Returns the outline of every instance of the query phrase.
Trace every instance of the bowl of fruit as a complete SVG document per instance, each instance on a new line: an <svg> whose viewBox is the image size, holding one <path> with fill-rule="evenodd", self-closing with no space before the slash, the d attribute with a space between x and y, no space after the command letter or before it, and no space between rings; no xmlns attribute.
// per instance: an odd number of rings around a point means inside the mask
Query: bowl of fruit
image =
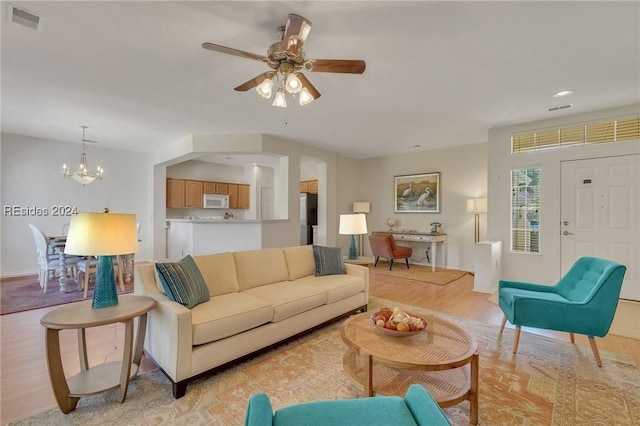
<svg viewBox="0 0 640 426"><path fill-rule="evenodd" d="M396 337L405 337L414 335L419 333L426 329L427 321L420 317L406 313L401 308L397 307L393 308L383 307L371 315L371 321L377 331L383 334Z"/></svg>

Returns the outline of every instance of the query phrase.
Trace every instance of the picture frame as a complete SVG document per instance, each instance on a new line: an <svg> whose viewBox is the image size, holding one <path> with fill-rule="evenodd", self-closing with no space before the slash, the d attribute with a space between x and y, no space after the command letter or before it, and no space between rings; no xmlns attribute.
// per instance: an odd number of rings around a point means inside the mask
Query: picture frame
<svg viewBox="0 0 640 426"><path fill-rule="evenodd" d="M394 197L395 207L394 211L397 213L440 213L440 172L395 176L394 179Z"/></svg>

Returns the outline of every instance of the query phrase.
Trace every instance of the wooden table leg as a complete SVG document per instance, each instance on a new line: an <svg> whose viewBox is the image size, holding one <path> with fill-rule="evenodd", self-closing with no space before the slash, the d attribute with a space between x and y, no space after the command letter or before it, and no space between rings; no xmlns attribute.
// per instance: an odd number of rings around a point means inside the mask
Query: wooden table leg
<svg viewBox="0 0 640 426"><path fill-rule="evenodd" d="M133 319L132 319L125 322L125 327L124 350L122 362L122 366L120 380L120 394L118 399L120 403L124 402L127 394L129 379L130 377L133 348Z"/></svg>
<svg viewBox="0 0 640 426"><path fill-rule="evenodd" d="M78 339L79 362L82 371L88 370L89 368L87 351L86 346L86 334L84 328L77 329Z"/></svg>
<svg viewBox="0 0 640 426"><path fill-rule="evenodd" d="M470 424L474 425L478 425L478 401L479 381L478 377L479 373L479 356L477 351L472 358L471 364L470 391L469 397L470 405Z"/></svg>
<svg viewBox="0 0 640 426"><path fill-rule="evenodd" d="M59 330L46 328L45 341L47 362L52 389L57 403L61 411L66 414L74 410L80 398L68 396L70 392L64 373L60 351Z"/></svg>
<svg viewBox="0 0 640 426"><path fill-rule="evenodd" d="M133 357L133 363L139 366L141 361L144 344L146 329L147 317L146 313L139 317L137 331L135 341L135 345Z"/></svg>
<svg viewBox="0 0 640 426"><path fill-rule="evenodd" d="M373 384L373 376L372 378L373 370L373 360L371 355L365 354L365 370L366 368L364 379L364 392L365 396L370 397L374 397Z"/></svg>

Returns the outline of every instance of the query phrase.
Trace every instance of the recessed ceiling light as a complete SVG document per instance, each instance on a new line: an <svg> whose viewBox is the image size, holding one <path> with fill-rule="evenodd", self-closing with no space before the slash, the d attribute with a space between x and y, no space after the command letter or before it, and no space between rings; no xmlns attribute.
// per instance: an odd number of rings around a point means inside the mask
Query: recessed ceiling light
<svg viewBox="0 0 640 426"><path fill-rule="evenodd" d="M564 90L558 92L551 96L555 97L554 98L567 96L573 93L571 90Z"/></svg>

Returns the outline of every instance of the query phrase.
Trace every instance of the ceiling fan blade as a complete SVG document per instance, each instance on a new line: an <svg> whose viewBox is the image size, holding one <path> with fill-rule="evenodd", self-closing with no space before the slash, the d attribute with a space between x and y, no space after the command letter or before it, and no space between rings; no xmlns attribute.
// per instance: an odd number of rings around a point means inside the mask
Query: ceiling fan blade
<svg viewBox="0 0 640 426"><path fill-rule="evenodd" d="M294 14L289 14L283 37L283 48L287 51L297 56L301 56L303 46L308 36L312 26L311 22L304 17Z"/></svg>
<svg viewBox="0 0 640 426"><path fill-rule="evenodd" d="M234 90L239 91L246 91L257 86L265 80L271 78L275 73L275 71L270 71L261 74L246 82L234 88Z"/></svg>
<svg viewBox="0 0 640 426"><path fill-rule="evenodd" d="M297 72L295 74L299 79L304 87L306 87L309 92L314 99L314 100L318 99L321 95L319 91L315 88L303 73Z"/></svg>
<svg viewBox="0 0 640 426"><path fill-rule="evenodd" d="M366 65L364 60L351 60L329 59L310 59L305 62L305 68L312 72L321 72L344 73L362 74L365 71Z"/></svg>
<svg viewBox="0 0 640 426"><path fill-rule="evenodd" d="M214 51L218 52L246 58L264 62L268 59L264 56L240 50L232 48L211 43L206 42L202 44L203 48Z"/></svg>

